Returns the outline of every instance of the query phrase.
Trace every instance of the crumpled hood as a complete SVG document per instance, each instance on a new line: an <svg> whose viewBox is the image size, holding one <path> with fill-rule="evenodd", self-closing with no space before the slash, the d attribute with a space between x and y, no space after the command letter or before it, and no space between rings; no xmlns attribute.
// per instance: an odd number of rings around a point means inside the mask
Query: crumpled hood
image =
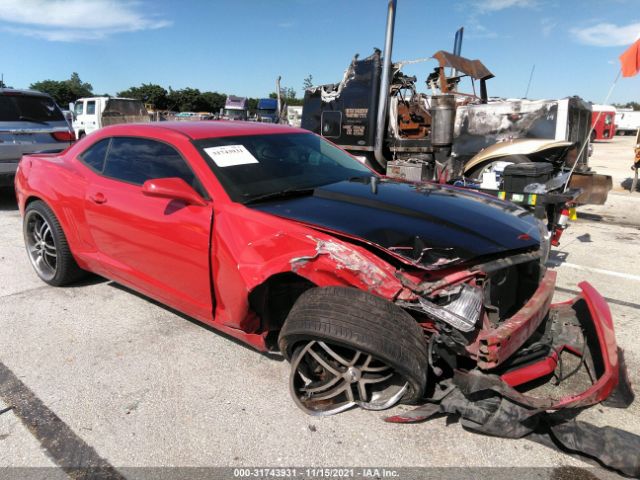
<svg viewBox="0 0 640 480"><path fill-rule="evenodd" d="M311 196L281 199L247 206L256 210L364 239L399 255L412 262L433 268L512 251L536 250L540 244L539 222L530 214L516 206L476 192L433 184L414 184L383 179L374 187L367 178L319 186Z"/></svg>

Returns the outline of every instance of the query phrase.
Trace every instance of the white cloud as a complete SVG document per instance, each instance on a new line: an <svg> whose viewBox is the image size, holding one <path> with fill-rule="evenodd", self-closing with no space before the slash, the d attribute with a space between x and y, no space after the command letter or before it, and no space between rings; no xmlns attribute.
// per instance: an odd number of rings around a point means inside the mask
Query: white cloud
<svg viewBox="0 0 640 480"><path fill-rule="evenodd" d="M620 26L609 23L600 23L588 28L572 28L571 32L579 43L596 46L608 47L613 46L623 46L631 44L640 37L640 22L624 26Z"/></svg>
<svg viewBox="0 0 640 480"><path fill-rule="evenodd" d="M162 28L171 25L171 22L156 18L143 12L141 2L122 0L3 0L0 4L0 22L8 24L2 28L13 33L54 41L96 40L106 38L112 34Z"/></svg>
<svg viewBox="0 0 640 480"><path fill-rule="evenodd" d="M514 7L526 8L533 7L537 5L537 0L475 0L474 3L477 9L483 12L491 12L498 11Z"/></svg>
<svg viewBox="0 0 640 480"><path fill-rule="evenodd" d="M544 38L545 37L549 37L551 33L555 28L557 25L557 21L556 23L553 19L547 18L543 18L540 23L541 23L541 32Z"/></svg>
<svg viewBox="0 0 640 480"><path fill-rule="evenodd" d="M465 36L469 39L492 39L500 37L495 31L488 30L487 28L480 24L475 21L471 21L466 29Z"/></svg>

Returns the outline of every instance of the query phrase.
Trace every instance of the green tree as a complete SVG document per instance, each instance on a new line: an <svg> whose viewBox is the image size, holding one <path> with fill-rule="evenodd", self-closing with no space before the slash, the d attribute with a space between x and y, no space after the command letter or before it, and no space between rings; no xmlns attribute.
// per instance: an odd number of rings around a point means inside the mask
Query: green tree
<svg viewBox="0 0 640 480"><path fill-rule="evenodd" d="M631 101L633 102L628 102L624 104L612 104L617 108L631 108L635 111L640 111L640 103Z"/></svg>
<svg viewBox="0 0 640 480"><path fill-rule="evenodd" d="M78 97L75 96L68 84L64 81L46 80L31 84L29 88L35 90L51 95L58 105L62 106L63 108L67 108L68 104L75 101Z"/></svg>
<svg viewBox="0 0 640 480"><path fill-rule="evenodd" d="M197 110L202 111L206 111L214 113L219 112L220 109L224 107L227 97L227 95L216 92L207 91L201 93L198 102L200 107L202 107Z"/></svg>
<svg viewBox="0 0 640 480"><path fill-rule="evenodd" d="M93 95L93 88L90 83L82 82L77 72L73 72L69 80L66 81L74 95L77 95L76 99L77 98L85 97Z"/></svg>
<svg viewBox="0 0 640 480"><path fill-rule="evenodd" d="M253 115L257 110L258 103L259 99L255 98L248 98L248 108L250 115Z"/></svg>
<svg viewBox="0 0 640 480"><path fill-rule="evenodd" d="M303 105L303 99L296 98L296 92L293 88L289 87L281 87L281 97L283 102L290 106L297 105ZM269 98L277 98L277 93L273 92L269 94Z"/></svg>
<svg viewBox="0 0 640 480"><path fill-rule="evenodd" d="M156 110L165 110L168 106L167 90L161 86L156 84L143 84L138 87L131 87L128 89L117 93L118 97L134 98L153 105Z"/></svg>
<svg viewBox="0 0 640 480"><path fill-rule="evenodd" d="M304 78L303 83L303 90L307 91L306 90L314 86L313 82L313 78L311 74L308 75L308 76Z"/></svg>
<svg viewBox="0 0 640 480"><path fill-rule="evenodd" d="M201 110L201 93L198 89L190 88L186 88L178 90L173 90L170 86L167 97L168 99L168 108L171 110L176 110L181 112L188 111L196 111Z"/></svg>
<svg viewBox="0 0 640 480"><path fill-rule="evenodd" d="M70 102L73 102L79 98L93 96L93 89L91 84L82 82L78 74L75 71L68 80L61 81L51 80L50 79L32 83L29 88L46 93L52 96L57 103L65 109Z"/></svg>

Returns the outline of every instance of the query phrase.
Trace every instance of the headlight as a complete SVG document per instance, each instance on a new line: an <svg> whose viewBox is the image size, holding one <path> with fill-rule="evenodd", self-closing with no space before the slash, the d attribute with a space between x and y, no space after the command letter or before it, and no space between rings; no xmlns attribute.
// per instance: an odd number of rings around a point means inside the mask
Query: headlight
<svg viewBox="0 0 640 480"><path fill-rule="evenodd" d="M463 284L457 298L451 302L443 306L438 305L424 298L419 299L420 306L428 314L448 324L461 331L466 332L472 331L480 318L483 302L483 294L482 289Z"/></svg>

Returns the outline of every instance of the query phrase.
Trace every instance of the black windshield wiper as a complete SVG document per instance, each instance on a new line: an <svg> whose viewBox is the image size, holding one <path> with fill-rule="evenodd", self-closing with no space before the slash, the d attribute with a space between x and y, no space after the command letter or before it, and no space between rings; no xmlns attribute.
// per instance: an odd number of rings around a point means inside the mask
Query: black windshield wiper
<svg viewBox="0 0 640 480"><path fill-rule="evenodd" d="M289 188L276 192L272 192L255 196L249 198L242 203L246 204L257 203L262 201L266 201L274 199L283 198L302 196L312 195L316 189L313 188Z"/></svg>
<svg viewBox="0 0 640 480"><path fill-rule="evenodd" d="M39 124L48 125L47 122L33 118L34 117L24 116L19 116L18 119L21 120Z"/></svg>

